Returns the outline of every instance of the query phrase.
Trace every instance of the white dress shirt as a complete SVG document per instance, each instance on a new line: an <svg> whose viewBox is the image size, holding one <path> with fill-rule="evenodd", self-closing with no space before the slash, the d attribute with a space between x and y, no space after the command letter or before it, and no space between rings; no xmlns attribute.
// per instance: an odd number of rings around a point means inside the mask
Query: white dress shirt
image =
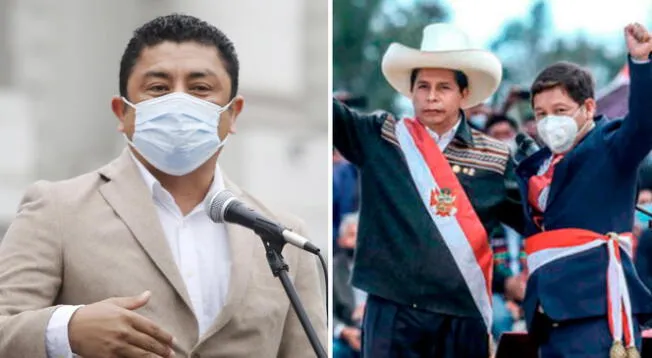
<svg viewBox="0 0 652 358"><path fill-rule="evenodd" d="M163 230L164 234L189 295L198 324L199 334L203 335L215 320L225 304L229 283L231 267L230 248L225 225L214 223L205 212L201 204L184 217L172 196L158 181L136 158L132 156L152 196ZM46 329L46 345L48 358L70 358L74 357L70 347L68 335L68 324L73 314L80 306L60 306L53 314ZM224 189L224 184L220 169L217 165L209 193ZM134 291L134 296L141 293Z"/></svg>
<svg viewBox="0 0 652 358"><path fill-rule="evenodd" d="M450 143L454 137L461 122L459 118L457 122L449 131L439 135L434 131L426 127L427 130L430 135L435 141L438 145L442 153Z"/></svg>

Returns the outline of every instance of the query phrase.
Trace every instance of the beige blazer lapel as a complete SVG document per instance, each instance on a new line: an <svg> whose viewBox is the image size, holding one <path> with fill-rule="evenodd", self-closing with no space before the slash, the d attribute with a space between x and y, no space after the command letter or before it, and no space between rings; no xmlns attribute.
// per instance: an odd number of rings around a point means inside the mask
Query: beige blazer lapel
<svg viewBox="0 0 652 358"><path fill-rule="evenodd" d="M253 231L238 225L232 224L226 224L227 231L230 249L231 267L229 285L226 303L213 324L199 340L198 345L205 341L225 326L231 319L243 301L246 292L250 277L253 257L256 249L264 250L259 237ZM251 208L257 208L256 204L248 200L239 187L224 176L225 188L230 191L241 201Z"/></svg>
<svg viewBox="0 0 652 358"><path fill-rule="evenodd" d="M156 209L152 201L151 195L129 152L126 148L118 158L103 168L98 172L108 181L100 187L100 193L126 225L154 263L167 279L171 285L181 297L188 308L192 311L192 307L187 290L177 267L164 235Z"/></svg>

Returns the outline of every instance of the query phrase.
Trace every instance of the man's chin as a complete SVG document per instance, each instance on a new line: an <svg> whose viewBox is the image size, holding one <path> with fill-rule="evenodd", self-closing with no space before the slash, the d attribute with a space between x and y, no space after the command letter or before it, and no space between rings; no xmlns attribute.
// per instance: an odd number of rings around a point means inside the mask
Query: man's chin
<svg viewBox="0 0 652 358"><path fill-rule="evenodd" d="M427 115L421 116L419 117L419 121L426 126L430 127L431 126L439 126L447 122L447 119L445 115L441 114L436 114L438 115Z"/></svg>

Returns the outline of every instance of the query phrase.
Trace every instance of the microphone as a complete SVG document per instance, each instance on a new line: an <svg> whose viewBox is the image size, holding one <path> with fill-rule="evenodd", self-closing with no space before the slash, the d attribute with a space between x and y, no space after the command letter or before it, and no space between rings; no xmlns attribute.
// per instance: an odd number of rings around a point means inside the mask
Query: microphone
<svg viewBox="0 0 652 358"><path fill-rule="evenodd" d="M272 221L246 206L246 205L236 198L234 194L227 190L223 190L214 194L210 199L205 202L205 210L212 221L219 223L230 222L251 229L264 239L268 239L272 238L292 245L314 254L319 254L319 248L300 235L289 230L280 224Z"/></svg>
<svg viewBox="0 0 652 358"><path fill-rule="evenodd" d="M514 158L517 163L520 163L524 159L530 156L540 150L540 148L536 142L529 136L522 132L518 132L515 137L515 141L517 146L517 150L514 154Z"/></svg>

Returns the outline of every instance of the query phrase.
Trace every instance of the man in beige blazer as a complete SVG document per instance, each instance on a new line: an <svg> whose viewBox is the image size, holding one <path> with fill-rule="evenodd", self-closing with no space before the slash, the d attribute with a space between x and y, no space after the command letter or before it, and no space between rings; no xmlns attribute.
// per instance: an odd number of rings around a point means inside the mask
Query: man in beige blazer
<svg viewBox="0 0 652 358"><path fill-rule="evenodd" d="M252 231L235 225L212 223L203 210L202 203L210 192L227 188L248 206L300 233L302 225L295 219L269 210L222 175L216 159L245 102L237 93L238 61L232 44L217 28L190 16L172 15L155 19L135 31L122 59L120 73L120 96L113 99L111 105L129 145L119 157L101 169L63 182L39 182L29 187L18 212L0 246L0 358L109 357L315 357L309 342L279 281L272 276L261 241ZM325 309L315 257L286 245L283 254L290 268L290 276L324 346L326 342Z"/></svg>

